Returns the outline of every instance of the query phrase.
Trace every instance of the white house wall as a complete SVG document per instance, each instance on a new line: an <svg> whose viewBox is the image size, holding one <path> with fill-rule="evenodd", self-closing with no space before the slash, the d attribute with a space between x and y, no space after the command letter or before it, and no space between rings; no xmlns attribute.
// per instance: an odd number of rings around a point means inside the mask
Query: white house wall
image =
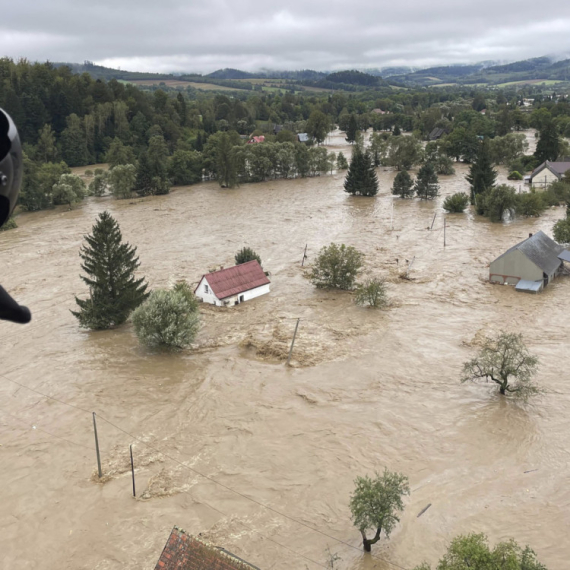
<svg viewBox="0 0 570 570"><path fill-rule="evenodd" d="M256 288L225 299L222 302L222 304L232 306L236 304L239 298L243 296L243 302L251 300L262 295L270 293L270 284L267 284Z"/></svg>
<svg viewBox="0 0 570 570"><path fill-rule="evenodd" d="M195 294L198 298L202 299L203 302L219 306L223 304L214 294L205 277L203 277L201 281L196 290Z"/></svg>
<svg viewBox="0 0 570 570"><path fill-rule="evenodd" d="M235 305L239 297L243 296L243 302L250 300L270 292L270 284L266 284L240 294L220 300L214 295L206 277L203 277L196 290L196 296L201 299L203 302L219 306L231 306ZM208 290L206 293L206 287L207 286Z"/></svg>
<svg viewBox="0 0 570 570"><path fill-rule="evenodd" d="M544 168L541 172L535 175L532 180L532 185L538 189L544 189L550 184L559 180L557 176L551 172L548 168Z"/></svg>

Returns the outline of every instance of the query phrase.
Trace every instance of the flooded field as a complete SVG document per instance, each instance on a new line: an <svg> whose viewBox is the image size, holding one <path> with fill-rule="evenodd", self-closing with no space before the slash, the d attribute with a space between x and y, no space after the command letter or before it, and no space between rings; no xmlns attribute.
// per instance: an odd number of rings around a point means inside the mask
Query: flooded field
<svg viewBox="0 0 570 570"><path fill-rule="evenodd" d="M442 196L430 204L391 198L392 169L379 168L380 194L375 198L350 197L342 191L344 173L310 179L269 181L226 191L211 183L176 189L169 195L128 201L91 198L73 211L62 209L18 216L19 229L0 234L1 283L35 314L28 327L0 324L1 358L6 377L0 377L0 567L22 569L153 569L173 525L203 536L265 570L317 569L327 564L326 548L340 557L335 568L342 570L394 569L393 563L408 569L425 560L434 563L457 533L486 532L493 543L510 537L533 547L549 570L568 568L570 523L570 376L567 371L570 277L557 280L538 296L526 295L487 282L489 262L513 244L541 229L550 235L553 223L564 215L563 208L553 208L537 219L521 219L509 224L493 224L472 214L446 215L446 247L441 204L446 195L467 189L465 165L456 165L457 175L440 178ZM230 309L202 307L203 325L194 349L173 355L141 350L130 325L106 332L82 332L72 314L75 294L85 294L77 251L99 212L107 209L118 219L125 239L138 246L141 269L152 287L166 287L183 278L195 284L210 268L232 265L235 252L246 244L259 253L272 281L271 294ZM523 333L530 349L541 358L538 379L548 393L526 406L499 399L491 388L459 384L462 363L475 353L482 335L503 329ZM348 503L355 477L386 468L408 474L412 491L399 525L389 539L373 547L373 558L360 552L360 535L351 523ZM317 291L304 276L300 261L308 244L309 265L321 247L333 241L354 245L366 254L365 274L388 278L391 307L380 312L356 307L349 293ZM97 481L92 412L97 412L104 482ZM291 368L283 365L297 317L301 319ZM128 445L135 455L137 499L132 498ZM350 151L338 135L330 139L333 150ZM398 278L411 259L410 281Z"/></svg>

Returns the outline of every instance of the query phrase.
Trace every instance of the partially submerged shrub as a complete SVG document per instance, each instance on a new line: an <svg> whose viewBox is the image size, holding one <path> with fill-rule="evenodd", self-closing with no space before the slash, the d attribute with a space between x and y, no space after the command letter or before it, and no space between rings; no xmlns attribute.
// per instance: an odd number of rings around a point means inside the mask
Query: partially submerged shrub
<svg viewBox="0 0 570 570"><path fill-rule="evenodd" d="M456 193L447 197L442 205L444 209L451 213L461 213L468 207L469 203L469 196L464 193Z"/></svg>
<svg viewBox="0 0 570 570"><path fill-rule="evenodd" d="M377 308L385 307L387 303L387 298L386 285L384 280L376 278L371 278L362 283L357 285L355 296L355 303L362 306L367 306Z"/></svg>
<svg viewBox="0 0 570 570"><path fill-rule="evenodd" d="M190 300L187 290L183 287L178 286L171 290L156 290L152 292L147 300L134 311L132 318L135 332L140 342L150 347L183 349L192 343L197 333L200 325L199 314L197 310L197 304Z"/></svg>
<svg viewBox="0 0 570 570"><path fill-rule="evenodd" d="M0 231L6 231L12 229L14 229L18 227L14 218L10 217L4 224L5 225L0 226Z"/></svg>
<svg viewBox="0 0 570 570"><path fill-rule="evenodd" d="M318 288L336 288L345 290L349 290L353 288L358 273L362 267L363 259L363 254L352 246L339 245L333 243L322 248L313 266L310 276L312 283Z"/></svg>
<svg viewBox="0 0 570 570"><path fill-rule="evenodd" d="M507 178L509 179L507 180L522 180L523 178L522 174L515 170L515 171L510 172Z"/></svg>
<svg viewBox="0 0 570 570"><path fill-rule="evenodd" d="M261 266L261 259L259 255L252 249L248 247L243 247L235 256L235 265L239 265L256 259Z"/></svg>

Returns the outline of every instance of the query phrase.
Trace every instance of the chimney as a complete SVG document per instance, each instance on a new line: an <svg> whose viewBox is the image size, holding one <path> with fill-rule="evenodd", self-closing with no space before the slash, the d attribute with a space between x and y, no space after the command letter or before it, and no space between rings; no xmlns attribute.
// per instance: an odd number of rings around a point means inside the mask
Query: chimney
<svg viewBox="0 0 570 570"><path fill-rule="evenodd" d="M529 233L529 237L530 239L533 235L533 233Z"/></svg>

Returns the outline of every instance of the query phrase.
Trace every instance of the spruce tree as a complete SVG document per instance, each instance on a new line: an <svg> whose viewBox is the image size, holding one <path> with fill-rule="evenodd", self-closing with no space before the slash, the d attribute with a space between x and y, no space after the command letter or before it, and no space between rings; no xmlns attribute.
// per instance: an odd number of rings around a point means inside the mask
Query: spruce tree
<svg viewBox="0 0 570 570"><path fill-rule="evenodd" d="M547 161L556 161L560 153L561 148L559 135L555 124L551 121L548 121L540 131L538 143L534 155L540 163Z"/></svg>
<svg viewBox="0 0 570 570"><path fill-rule="evenodd" d="M486 138L479 146L476 158L470 167L469 174L465 177L471 187L471 203L474 204L476 196L483 193L487 190L492 188L495 184L497 176L497 171L493 170L489 142Z"/></svg>
<svg viewBox="0 0 570 570"><path fill-rule="evenodd" d="M350 143L355 142L358 129L358 126L356 117L354 114L350 114L348 126L346 133L346 141Z"/></svg>
<svg viewBox="0 0 570 570"><path fill-rule="evenodd" d="M140 264L134 247L122 242L122 237L118 223L107 211L101 213L92 230L92 235L85 236L86 243L79 252L83 262L81 266L88 276L81 276L82 280L90 287L90 297L84 300L75 298L80 310L72 312L78 319L82 327L98 330L105 329L124 323L132 311L148 297L147 288L144 278L136 279L134 273Z"/></svg>
<svg viewBox="0 0 570 570"><path fill-rule="evenodd" d="M427 161L420 169L414 187L418 197L422 199L433 199L438 195L439 191L438 179L433 163Z"/></svg>
<svg viewBox="0 0 570 570"><path fill-rule="evenodd" d="M399 136L401 135L401 131L397 123L394 127L393 134L393 136Z"/></svg>
<svg viewBox="0 0 570 570"><path fill-rule="evenodd" d="M375 196L378 191L378 180L371 156L367 153L363 153L359 148L355 148L351 160L345 181L344 186L345 191L352 195L369 196Z"/></svg>
<svg viewBox="0 0 570 570"><path fill-rule="evenodd" d="M409 198L413 197L414 193L414 184L410 175L407 170L402 170L395 177L392 189L392 194L398 195L402 198Z"/></svg>

